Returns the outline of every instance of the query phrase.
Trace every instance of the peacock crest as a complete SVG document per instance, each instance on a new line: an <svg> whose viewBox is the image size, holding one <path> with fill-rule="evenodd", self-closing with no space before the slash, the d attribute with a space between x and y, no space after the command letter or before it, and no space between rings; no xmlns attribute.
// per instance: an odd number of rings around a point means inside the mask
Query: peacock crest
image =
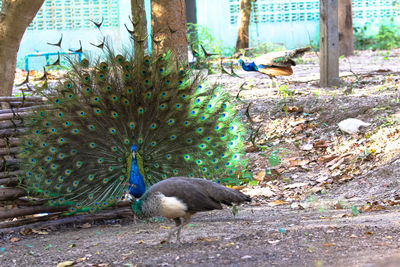
<svg viewBox="0 0 400 267"><path fill-rule="evenodd" d="M23 160L22 167L25 172L22 178L28 192L38 193L49 200L50 205L70 205L70 212L81 211L95 211L114 204L127 192L136 189L130 182L133 165L147 188L158 181L174 176L200 177L210 179L221 179L235 175L243 159L243 147L244 125L234 105L234 100L219 84L203 83L204 77L179 64L169 52L160 56L147 56L140 62L128 55L116 54L105 45L104 49L106 56L102 59L93 60L84 59L79 62L71 63L71 69L56 86L46 88L43 93L48 100L48 105L34 111L33 115L25 120L28 130L22 146L23 151L19 156Z"/></svg>

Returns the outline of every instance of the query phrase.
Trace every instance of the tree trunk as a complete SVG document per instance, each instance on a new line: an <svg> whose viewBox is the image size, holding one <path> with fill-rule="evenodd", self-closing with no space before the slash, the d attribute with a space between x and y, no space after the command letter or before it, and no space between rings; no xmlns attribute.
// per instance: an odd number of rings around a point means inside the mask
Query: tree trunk
<svg viewBox="0 0 400 267"><path fill-rule="evenodd" d="M132 37L134 41L134 53L135 59L139 60L140 63L144 57L144 52L147 47L147 27L146 14L144 6L144 0L131 0L131 6L132 20L134 25L134 32Z"/></svg>
<svg viewBox="0 0 400 267"><path fill-rule="evenodd" d="M187 38L186 11L185 0L151 0L152 32L152 43L153 47L152 52L156 54L160 54L170 49L179 61L188 62L188 49Z"/></svg>
<svg viewBox="0 0 400 267"><path fill-rule="evenodd" d="M0 13L0 96L11 96L15 75L17 56L18 51L21 40L26 29L29 25L42 5L45 0L2 0L2 7Z"/></svg>
<svg viewBox="0 0 400 267"><path fill-rule="evenodd" d="M238 34L236 46L236 52L240 52L240 49L248 48L249 46L249 30L250 18L251 12L252 0L240 0L239 14L238 23L239 21Z"/></svg>
<svg viewBox="0 0 400 267"><path fill-rule="evenodd" d="M340 55L350 56L354 54L353 28L352 17L352 0L338 0L338 17L339 39L339 51Z"/></svg>

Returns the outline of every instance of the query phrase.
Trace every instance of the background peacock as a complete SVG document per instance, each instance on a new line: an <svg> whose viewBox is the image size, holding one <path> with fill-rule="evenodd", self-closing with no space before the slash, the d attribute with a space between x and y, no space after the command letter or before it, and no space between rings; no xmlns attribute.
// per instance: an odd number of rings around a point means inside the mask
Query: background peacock
<svg viewBox="0 0 400 267"><path fill-rule="evenodd" d="M242 164L244 126L234 107L234 99L217 84L202 83L204 78L200 73L195 74L178 63L170 53L152 57L146 56L141 62L127 55L115 54L109 46L104 45L105 57L94 60L83 59L80 63L71 63L71 71L61 80L57 86L45 89L43 94L48 98L48 105L35 111L33 115L25 121L28 129L23 146L23 152L19 155L23 162L21 167L26 173L21 177L27 190L32 195L39 195L48 199L50 205L69 205L71 212L84 211L94 211L112 205L128 192L136 198L141 197L150 186L160 181L174 176L197 177L223 181L237 174L239 164Z"/></svg>
<svg viewBox="0 0 400 267"><path fill-rule="evenodd" d="M278 76L289 76L293 74L292 66L296 65L294 59L303 56L305 52L306 52L312 49L308 47L291 50L287 50L268 53L260 56L252 60L246 62L241 58L237 61L244 71L254 71L262 73L268 75L272 79Z"/></svg>

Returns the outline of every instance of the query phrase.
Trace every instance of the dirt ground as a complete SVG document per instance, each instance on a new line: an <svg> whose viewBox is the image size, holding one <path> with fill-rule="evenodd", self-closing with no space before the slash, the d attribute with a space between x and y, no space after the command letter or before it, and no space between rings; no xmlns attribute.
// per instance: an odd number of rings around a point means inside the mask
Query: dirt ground
<svg viewBox="0 0 400 267"><path fill-rule="evenodd" d="M234 94L238 94L241 83L246 82L239 96L245 108L250 102L249 115L253 123L253 140L247 145L248 167L257 181L242 190L253 197L252 204L242 206L237 216L233 216L229 209L195 215L191 224L182 231L182 244L168 245L162 242L173 223L158 218L145 222L122 221L118 220L81 225L67 225L60 228L35 229L35 233L30 235L14 233L0 235L0 266L53 266L66 261L77 266L400 266L400 148L400 50L359 52L353 57L341 59L340 71L342 83L338 87L326 89L317 87L319 69L316 54L310 53L300 60L291 77L279 78L278 86L271 88L269 79L261 74L236 71L243 78L215 75L211 78L216 79ZM338 123L346 118L356 118L371 124L354 134L348 134L339 130ZM277 157L280 164L272 164Z"/></svg>

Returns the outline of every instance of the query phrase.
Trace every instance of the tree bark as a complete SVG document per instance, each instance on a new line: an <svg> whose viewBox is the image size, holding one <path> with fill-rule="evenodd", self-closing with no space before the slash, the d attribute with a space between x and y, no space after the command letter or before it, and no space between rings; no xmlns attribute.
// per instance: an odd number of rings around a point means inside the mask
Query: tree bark
<svg viewBox="0 0 400 267"><path fill-rule="evenodd" d="M339 39L339 51L340 55L350 56L354 54L353 28L352 17L352 0L338 0L338 17Z"/></svg>
<svg viewBox="0 0 400 267"><path fill-rule="evenodd" d="M185 0L152 0L151 7L151 13L152 19L151 23L152 27L152 47L153 45L152 53L161 54L169 50L171 50L178 60L184 62L188 62L188 53L186 16L186 11Z"/></svg>
<svg viewBox="0 0 400 267"><path fill-rule="evenodd" d="M146 14L144 6L144 0L131 0L131 9L132 19L134 26L133 33L132 37L134 41L134 55L135 59L140 60L137 62L142 62L144 56L144 52L147 47L147 25Z"/></svg>
<svg viewBox="0 0 400 267"><path fill-rule="evenodd" d="M45 0L2 0L2 7L0 13L0 96L11 96L15 75L15 71L18 51L21 40L26 29L29 25L42 5Z"/></svg>
<svg viewBox="0 0 400 267"><path fill-rule="evenodd" d="M249 26L250 22L251 8L253 0L240 0L239 12L239 16L238 21L239 21L238 34L236 46L236 52L240 52L240 49L248 48L249 46Z"/></svg>

